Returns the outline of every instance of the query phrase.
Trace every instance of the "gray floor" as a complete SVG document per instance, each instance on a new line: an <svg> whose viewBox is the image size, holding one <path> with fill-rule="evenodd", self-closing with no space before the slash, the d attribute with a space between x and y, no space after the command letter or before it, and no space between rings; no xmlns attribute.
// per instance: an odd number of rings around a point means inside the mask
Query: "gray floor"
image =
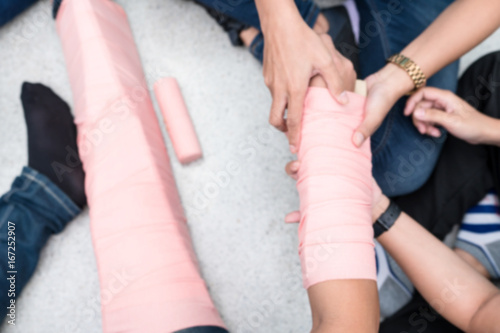
<svg viewBox="0 0 500 333"><path fill-rule="evenodd" d="M284 175L283 166L291 158L285 138L266 123L271 100L262 78L260 65L244 50L233 48L225 35L203 11L191 3L179 0L152 0L144 1L118 0L128 13L150 85L159 77L175 76L179 81L199 135L205 155L203 160L186 167L181 167L172 154L173 167L192 231L195 247L200 259L203 273L215 302L230 330L234 332L306 332L310 326L310 313L305 292L302 288L297 250L296 225L284 225L283 216L299 206L293 182ZM85 333L100 332L99 291L95 260L91 243L88 213L84 212L60 234L52 238L43 252L37 271L18 302L17 327L2 325L3 332L80 332ZM51 87L71 104L71 94L60 45L50 14L50 6L47 0L39 3L0 31L0 192L6 191L27 160L26 147L26 131L19 98L21 82L26 81L43 83ZM242 172L210 198L203 194L203 187L212 181L213 175L226 169L232 163L240 164ZM464 58L463 65L499 46L500 32ZM167 146L172 153L171 145L167 138Z"/></svg>

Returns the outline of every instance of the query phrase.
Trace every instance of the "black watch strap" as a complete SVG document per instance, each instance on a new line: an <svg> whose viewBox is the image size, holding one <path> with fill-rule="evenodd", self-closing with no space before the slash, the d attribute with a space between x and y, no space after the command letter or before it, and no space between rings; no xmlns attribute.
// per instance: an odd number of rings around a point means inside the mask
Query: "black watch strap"
<svg viewBox="0 0 500 333"><path fill-rule="evenodd" d="M401 213L401 210L397 204L391 200L389 205L387 209L376 221L373 225L374 233L374 237L377 238L383 233L391 228L392 226L398 218Z"/></svg>

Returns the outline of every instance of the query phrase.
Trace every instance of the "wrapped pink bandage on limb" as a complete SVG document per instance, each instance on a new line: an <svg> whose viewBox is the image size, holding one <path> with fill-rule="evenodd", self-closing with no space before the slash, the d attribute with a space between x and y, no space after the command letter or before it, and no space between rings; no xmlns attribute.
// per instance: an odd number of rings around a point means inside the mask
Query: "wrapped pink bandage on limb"
<svg viewBox="0 0 500 333"><path fill-rule="evenodd" d="M349 104L345 106L338 104L331 96L327 89L312 87L307 92L303 114L301 140L298 157L301 163L298 173L297 187L300 199L299 251L305 288L324 281L340 279L369 279L376 280L376 272L371 214L372 194L371 156L369 139L359 150L352 142L352 134L362 120L365 98L353 93L349 94Z"/></svg>
<svg viewBox="0 0 500 333"><path fill-rule="evenodd" d="M85 185L90 213L92 238L97 260L101 289L103 331L107 333L158 332L172 332L190 327L210 325L224 327L199 272L188 229L163 139L147 88L140 60L125 13L117 4L107 0L64 0L57 16L57 29L61 39L74 98L75 120L78 130L78 144L86 176Z"/></svg>
<svg viewBox="0 0 500 333"><path fill-rule="evenodd" d="M167 77L158 80L154 86L155 95L157 100L170 138L175 152L178 159L181 163L190 163L202 157L202 151L192 122L176 79L171 77Z"/></svg>

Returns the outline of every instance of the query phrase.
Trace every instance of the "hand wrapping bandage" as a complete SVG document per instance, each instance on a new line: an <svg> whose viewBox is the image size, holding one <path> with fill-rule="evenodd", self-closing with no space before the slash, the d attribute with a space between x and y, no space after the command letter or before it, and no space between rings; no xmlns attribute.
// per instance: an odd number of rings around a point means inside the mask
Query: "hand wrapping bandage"
<svg viewBox="0 0 500 333"><path fill-rule="evenodd" d="M90 213L92 238L97 260L101 289L101 301L104 332L172 332L189 327L209 325L224 326L211 300L204 282L200 276L188 229L158 122L148 92L140 60L125 13L118 5L107 0L64 0L57 18L57 29L61 39L74 98L75 119L78 129L78 145L86 175L85 185Z"/></svg>
<svg viewBox="0 0 500 333"><path fill-rule="evenodd" d="M371 214L372 194L371 155L369 139L360 148L356 148L352 142L352 135L363 119L364 97L350 93L348 105L342 106L333 99L327 89L311 87L307 92L303 114L301 140L298 157L301 163L298 173L297 187L300 199L299 252L303 274L303 280L305 288L324 281L339 279L369 279L376 280L376 272Z"/></svg>

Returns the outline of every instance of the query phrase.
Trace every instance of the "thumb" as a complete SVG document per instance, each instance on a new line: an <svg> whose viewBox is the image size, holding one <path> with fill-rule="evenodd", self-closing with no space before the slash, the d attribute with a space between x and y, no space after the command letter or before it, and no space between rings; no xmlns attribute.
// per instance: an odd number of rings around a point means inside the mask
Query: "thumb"
<svg viewBox="0 0 500 333"><path fill-rule="evenodd" d="M385 90L385 86L375 84L370 84L372 77L368 77L366 81L368 88L368 92L364 109L365 116L362 122L354 132L352 141L359 149L365 141L368 138L377 130L392 106L398 98L397 96L393 96Z"/></svg>
<svg viewBox="0 0 500 333"><path fill-rule="evenodd" d="M359 127L355 131L352 140L356 147L361 147L368 137L369 137L373 134L383 121L384 115L379 113L373 112L370 113L366 113L365 117Z"/></svg>

